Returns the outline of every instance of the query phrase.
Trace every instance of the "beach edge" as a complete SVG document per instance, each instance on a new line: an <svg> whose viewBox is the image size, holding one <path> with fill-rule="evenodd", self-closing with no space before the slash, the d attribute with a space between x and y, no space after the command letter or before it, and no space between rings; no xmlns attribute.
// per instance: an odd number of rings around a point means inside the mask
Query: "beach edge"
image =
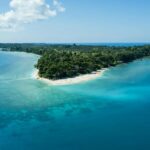
<svg viewBox="0 0 150 150"><path fill-rule="evenodd" d="M106 68L104 68L93 72L89 74L80 75L72 78L61 79L57 80L52 80L45 78L39 76L39 71L37 68L34 72L33 75L32 75L34 79L41 81L49 85L68 85L77 84L85 82L92 80L97 79L97 78L102 76L106 70L109 70Z"/></svg>

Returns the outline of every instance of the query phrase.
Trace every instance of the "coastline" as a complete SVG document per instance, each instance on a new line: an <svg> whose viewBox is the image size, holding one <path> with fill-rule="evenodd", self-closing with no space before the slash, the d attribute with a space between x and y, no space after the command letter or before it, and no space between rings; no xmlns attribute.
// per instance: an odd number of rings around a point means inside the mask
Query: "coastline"
<svg viewBox="0 0 150 150"><path fill-rule="evenodd" d="M96 71L93 72L89 74L81 75L76 77L63 79L57 80L52 80L40 77L38 73L39 72L37 68L36 70L33 74L33 78L34 78L47 84L52 85L67 85L76 84L88 81L93 80L97 78L102 76L103 74L107 69L108 68L103 68L103 69Z"/></svg>

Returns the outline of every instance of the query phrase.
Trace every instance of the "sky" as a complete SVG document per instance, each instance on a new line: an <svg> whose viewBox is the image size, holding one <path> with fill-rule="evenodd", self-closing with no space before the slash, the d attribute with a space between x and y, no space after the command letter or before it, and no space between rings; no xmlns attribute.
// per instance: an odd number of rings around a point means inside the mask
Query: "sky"
<svg viewBox="0 0 150 150"><path fill-rule="evenodd" d="M95 43L100 42L105 43L116 42L114 43L125 42L150 42L150 0L0 0L0 43L4 42L7 43L46 43Z"/></svg>

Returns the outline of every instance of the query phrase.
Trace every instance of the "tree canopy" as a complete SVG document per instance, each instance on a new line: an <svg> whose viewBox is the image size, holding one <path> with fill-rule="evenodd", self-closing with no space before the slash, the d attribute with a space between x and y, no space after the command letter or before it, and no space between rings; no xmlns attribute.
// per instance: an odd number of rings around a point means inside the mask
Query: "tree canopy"
<svg viewBox="0 0 150 150"><path fill-rule="evenodd" d="M83 46L74 44L72 45L61 45L31 44L0 44L0 47L4 49L2 50L13 51L23 51L37 54L42 55L35 66L39 69L39 75L42 77L55 80L78 76L78 75L90 73L97 70L108 67L117 65L123 63L127 63L132 61L136 59L142 58L148 56L150 56L150 47L149 45L141 46L121 47L109 46Z"/></svg>

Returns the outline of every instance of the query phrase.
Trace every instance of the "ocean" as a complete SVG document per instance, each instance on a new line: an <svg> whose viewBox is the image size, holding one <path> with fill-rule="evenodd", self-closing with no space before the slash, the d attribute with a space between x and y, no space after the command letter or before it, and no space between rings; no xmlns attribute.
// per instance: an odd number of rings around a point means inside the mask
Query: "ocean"
<svg viewBox="0 0 150 150"><path fill-rule="evenodd" d="M91 43L85 42L87 43L80 43L76 42L78 43L34 43L32 44L41 45L46 45L44 44L51 45L58 45L56 44L61 45L71 45L75 44L78 45L93 46L113 46L117 47L120 46L118 47L122 46L126 47L133 46L137 46L150 45L150 42L135 42L137 43L133 42L127 42L129 43L123 42L119 42L121 43L115 42L117 43L111 42L113 43L107 42L103 42Z"/></svg>
<svg viewBox="0 0 150 150"><path fill-rule="evenodd" d="M150 58L146 58L134 61L128 64L124 64L109 68L103 75L95 80L93 80L78 84L61 86L51 86L44 83L33 78L34 66L38 60L39 56L32 54L13 52L0 52L0 150L149 150L150 148L150 67Z"/></svg>

